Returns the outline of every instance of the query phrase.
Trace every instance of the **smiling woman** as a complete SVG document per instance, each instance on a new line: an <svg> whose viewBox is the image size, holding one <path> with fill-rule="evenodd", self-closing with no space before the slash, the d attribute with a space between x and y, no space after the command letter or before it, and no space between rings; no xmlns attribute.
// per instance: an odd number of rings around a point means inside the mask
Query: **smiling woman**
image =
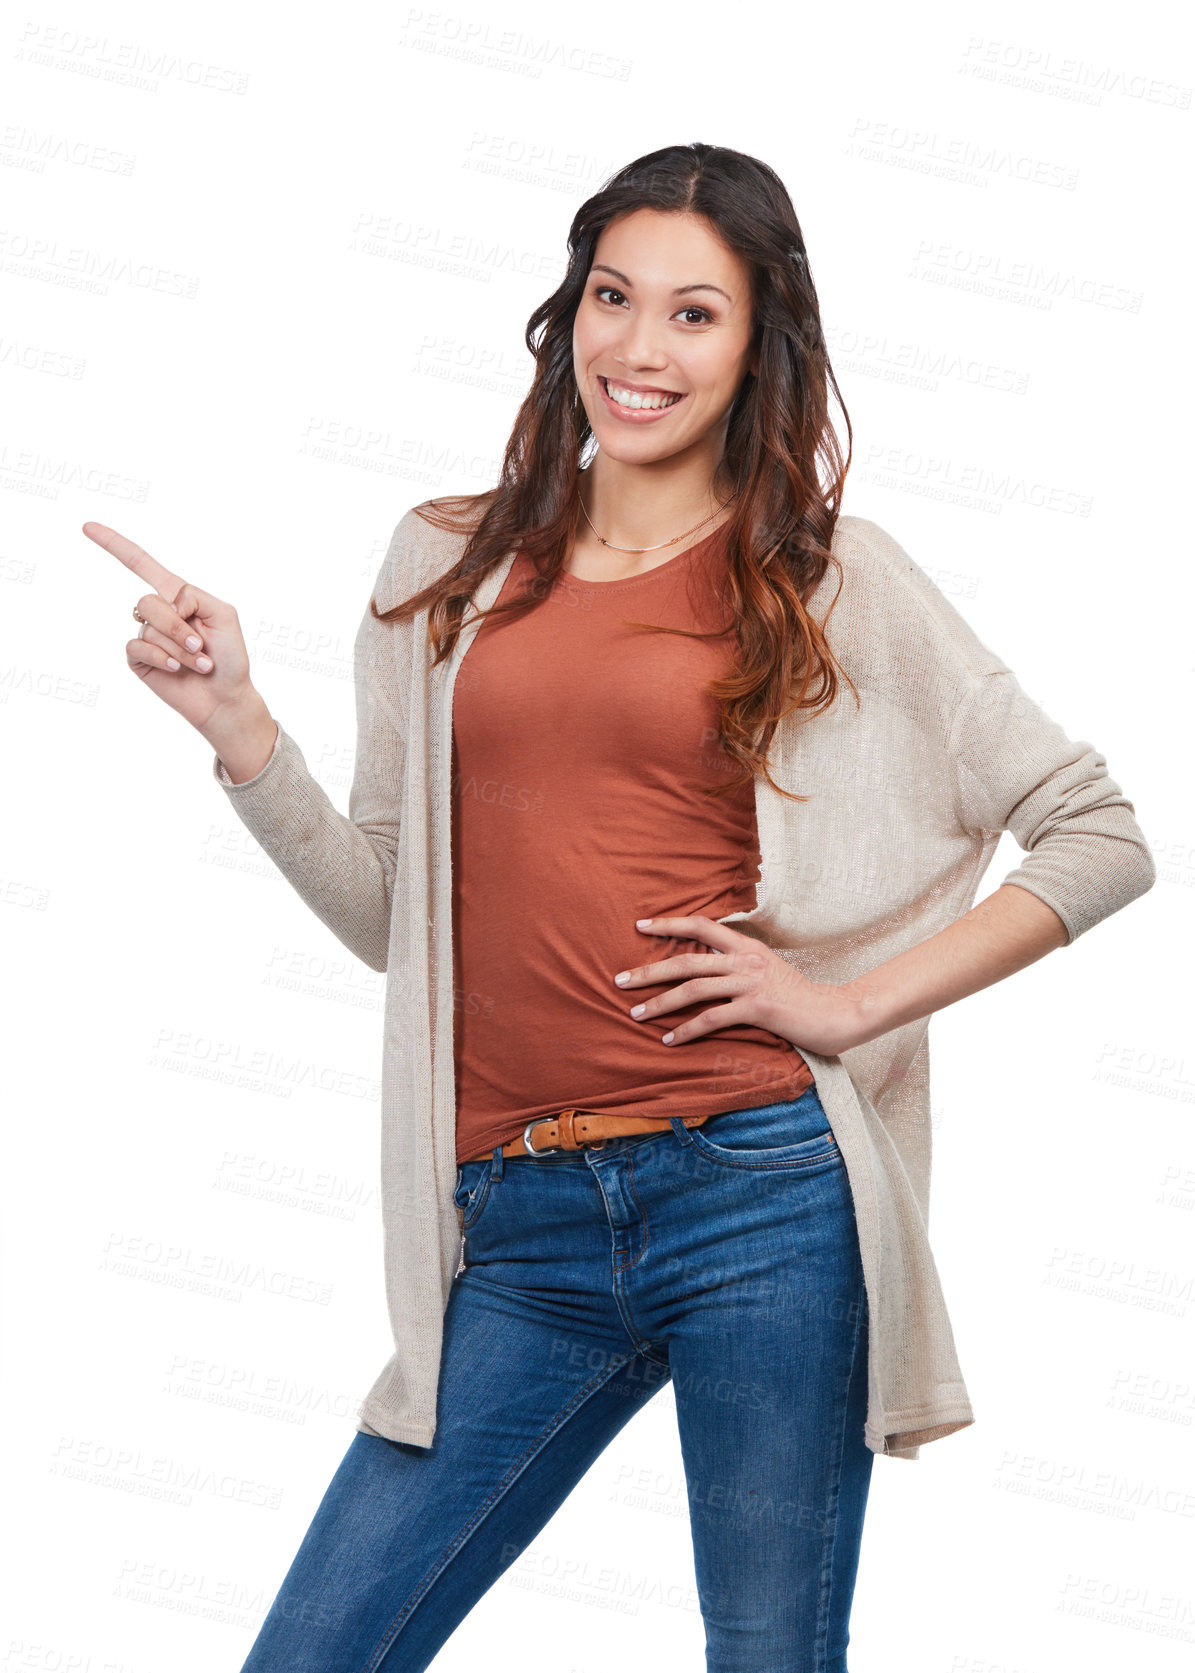
<svg viewBox="0 0 1195 1673"><path fill-rule="evenodd" d="M599 446L611 439L607 426L596 425L591 405L594 398L618 422L640 427L672 412L677 422L670 427L670 444L678 445L688 436L699 435L712 408L727 412L747 370L753 372L750 270L730 249L713 238L702 218L644 209L631 213L607 228L599 245L600 253L618 257L637 269L638 282L607 260L596 260L574 324L574 370ZM666 283L663 278L703 260L718 271L724 282L702 281L679 286ZM646 380L663 359L671 375L667 385ZM601 280L609 274L621 288Z"/></svg>
<svg viewBox="0 0 1195 1673"><path fill-rule="evenodd" d="M889 533L839 510L846 468L828 415L833 378L800 227L784 185L766 164L733 150L692 143L633 161L576 211L565 278L526 326L536 370L491 492L412 508L399 520L356 637L357 753L347 815L338 811L252 685L236 613L110 530L84 529L149 584L129 665L214 748L213 772L250 832L351 952L387 975L382 1086L382 1203L392 1354L366 1395L350 1442L245 1664L245 1673L347 1666L420 1673L637 1409L670 1382L675 1395L710 1673L789 1667L843 1673L873 1456L904 1457L974 1422L927 1233L930 1149L928 1016L1068 943L1151 886L1151 851L1102 755L1052 722ZM978 907L975 890L1005 828L1028 855Z"/></svg>
<svg viewBox="0 0 1195 1673"><path fill-rule="evenodd" d="M640 208L617 218L603 229L572 327L573 376L598 452L580 500L587 527L574 530L566 564L569 572L591 580L620 579L653 566L651 562L619 565L608 552L673 555L714 520L723 521L721 505L682 535L651 545L650 534L659 525L660 503L675 500L678 523L696 488L713 480L725 443L730 414L745 378L756 374L750 266L716 235L702 216ZM677 284L677 274L700 273L708 277Z"/></svg>

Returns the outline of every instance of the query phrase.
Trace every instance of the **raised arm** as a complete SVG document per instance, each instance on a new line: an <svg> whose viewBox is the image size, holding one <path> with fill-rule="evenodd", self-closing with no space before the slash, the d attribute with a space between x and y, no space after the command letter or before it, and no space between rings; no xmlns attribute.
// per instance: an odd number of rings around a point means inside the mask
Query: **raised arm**
<svg viewBox="0 0 1195 1673"><path fill-rule="evenodd" d="M276 721L251 681L248 654L235 607L173 572L136 542L106 525L89 520L81 531L148 587L133 610L141 631L125 645L127 665L150 691L191 724L217 752L212 769L244 823L314 911L353 953L378 971L385 970L401 811L412 626L377 621L367 605L356 637L354 669L358 727L356 761L347 817L338 812L308 769L297 743ZM413 507L395 528L374 587L389 605L419 589L404 585L414 568L419 516Z"/></svg>
<svg viewBox="0 0 1195 1673"><path fill-rule="evenodd" d="M356 637L354 656L357 725L355 763L347 816L337 810L309 770L298 744L280 723L270 758L255 775L237 784L217 752L212 769L241 820L306 903L351 952L374 970L386 970L405 760L405 729L397 648L409 630L375 620L367 606Z"/></svg>

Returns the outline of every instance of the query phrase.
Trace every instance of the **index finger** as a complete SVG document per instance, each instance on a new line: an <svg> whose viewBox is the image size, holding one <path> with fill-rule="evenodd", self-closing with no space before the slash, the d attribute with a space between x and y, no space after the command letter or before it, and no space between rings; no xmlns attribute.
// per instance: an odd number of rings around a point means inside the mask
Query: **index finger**
<svg viewBox="0 0 1195 1673"><path fill-rule="evenodd" d="M644 933L655 937L689 939L698 941L717 951L733 951L736 932L728 926L701 914L678 916L667 916L635 920L635 927Z"/></svg>
<svg viewBox="0 0 1195 1673"><path fill-rule="evenodd" d="M82 524L82 533L111 554L148 584L155 591L172 602L184 584L183 579L167 569L141 547L113 529L94 521Z"/></svg>

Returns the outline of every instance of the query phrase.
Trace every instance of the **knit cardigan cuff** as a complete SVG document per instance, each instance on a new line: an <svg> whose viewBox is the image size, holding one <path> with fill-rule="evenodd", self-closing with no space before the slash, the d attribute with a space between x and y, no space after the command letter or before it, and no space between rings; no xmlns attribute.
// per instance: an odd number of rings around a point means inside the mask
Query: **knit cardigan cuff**
<svg viewBox="0 0 1195 1673"><path fill-rule="evenodd" d="M286 751L287 744L294 744L276 720L277 733L269 759L256 775L249 779L238 783L233 781L219 755L213 756L213 772L218 782L237 799L245 792L260 792L264 790L268 796L271 783L278 778L278 770Z"/></svg>

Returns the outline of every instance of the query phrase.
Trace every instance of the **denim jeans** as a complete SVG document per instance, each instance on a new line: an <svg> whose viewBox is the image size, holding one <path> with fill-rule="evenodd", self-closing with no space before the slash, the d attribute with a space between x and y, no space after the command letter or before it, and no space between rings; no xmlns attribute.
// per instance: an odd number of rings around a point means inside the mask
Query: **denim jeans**
<svg viewBox="0 0 1195 1673"><path fill-rule="evenodd" d="M867 1305L848 1176L814 1086L796 1100L711 1116L702 1127L669 1126L573 1152L467 1161L459 1167L455 1202L464 1212L464 1266L454 1279L444 1319L437 1430L430 1448L357 1432L320 1503L241 1673L422 1673L473 1606L518 1558L625 1424L670 1382L675 1403L709 1673L847 1673L848 1626L873 1455L863 1442L867 1394Z"/></svg>

